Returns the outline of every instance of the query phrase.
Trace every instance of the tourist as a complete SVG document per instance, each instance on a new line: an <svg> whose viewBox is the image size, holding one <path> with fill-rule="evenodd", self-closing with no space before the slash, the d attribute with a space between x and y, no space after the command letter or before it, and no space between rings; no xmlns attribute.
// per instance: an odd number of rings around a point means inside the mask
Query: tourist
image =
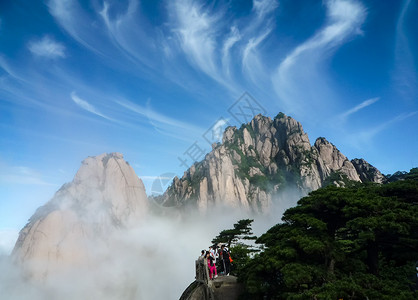
<svg viewBox="0 0 418 300"><path fill-rule="evenodd" d="M219 256L218 254L218 250L216 245L214 245L210 247L210 254L213 259L214 259L214 263L216 264L216 261Z"/></svg>
<svg viewBox="0 0 418 300"><path fill-rule="evenodd" d="M210 275L209 276L211 280L218 277L216 267L214 262L214 258L211 256L210 252L207 252L206 255L209 271ZM214 278L213 275L213 274L215 274Z"/></svg>
<svg viewBox="0 0 418 300"><path fill-rule="evenodd" d="M231 259L230 254L227 247L224 245L222 245L221 248L222 261L224 270L224 274L228 276L229 276L230 270L230 265Z"/></svg>
<svg viewBox="0 0 418 300"><path fill-rule="evenodd" d="M223 259L223 252L221 251L219 251L219 259L218 268L219 266L218 270L219 270L221 275L225 275L225 265Z"/></svg>

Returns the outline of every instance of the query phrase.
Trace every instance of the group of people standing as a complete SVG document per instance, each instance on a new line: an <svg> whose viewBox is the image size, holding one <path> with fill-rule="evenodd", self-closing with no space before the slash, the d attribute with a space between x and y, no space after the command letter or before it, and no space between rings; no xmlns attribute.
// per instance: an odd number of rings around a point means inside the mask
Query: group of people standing
<svg viewBox="0 0 418 300"><path fill-rule="evenodd" d="M210 278L211 280L218 277L217 267L219 267L220 273L229 276L232 259L228 249L225 245L221 245L221 248L217 245L212 245L214 246L210 246L208 251L202 250L200 258L207 259L207 263L208 265Z"/></svg>

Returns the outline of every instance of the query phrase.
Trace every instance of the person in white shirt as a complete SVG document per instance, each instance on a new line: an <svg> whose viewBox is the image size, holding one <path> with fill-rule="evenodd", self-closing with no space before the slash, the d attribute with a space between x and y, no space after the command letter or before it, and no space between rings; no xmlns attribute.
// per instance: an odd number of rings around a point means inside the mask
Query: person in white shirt
<svg viewBox="0 0 418 300"><path fill-rule="evenodd" d="M219 277L217 276L216 265L216 260L219 256L218 254L218 250L216 246L217 245L214 245L210 247L210 256L212 257L215 268L215 274L216 274L214 278L215 278Z"/></svg>

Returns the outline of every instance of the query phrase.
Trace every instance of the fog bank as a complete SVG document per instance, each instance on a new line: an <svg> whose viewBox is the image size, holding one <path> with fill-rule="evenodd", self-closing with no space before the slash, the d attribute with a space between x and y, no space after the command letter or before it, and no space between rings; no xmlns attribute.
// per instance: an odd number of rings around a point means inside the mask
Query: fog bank
<svg viewBox="0 0 418 300"><path fill-rule="evenodd" d="M184 213L181 218L178 214L159 216L148 214L138 225L128 229L119 229L108 233L104 239L90 241L88 246L90 254L88 262L81 267L67 268L40 280L29 280L26 275L18 266L11 263L10 257L2 255L0 263L0 294L9 300L26 299L40 300L47 299L102 299L106 300L127 299L137 300L142 299L178 299L187 286L194 280L195 270L194 262L202 249L207 249L212 239L223 229L231 228L239 219L248 218L254 218L253 228L255 234L259 235L280 221L281 215L285 208L292 206L296 203L297 192L287 192L278 196L268 215L261 215L255 216L237 209L229 208L218 208L203 216L192 210Z"/></svg>

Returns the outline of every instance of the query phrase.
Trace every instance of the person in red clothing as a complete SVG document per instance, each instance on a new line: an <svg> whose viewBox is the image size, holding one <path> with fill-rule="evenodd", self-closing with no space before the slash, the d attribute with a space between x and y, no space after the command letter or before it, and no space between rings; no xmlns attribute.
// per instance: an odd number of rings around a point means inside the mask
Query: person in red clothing
<svg viewBox="0 0 418 300"><path fill-rule="evenodd" d="M213 257L210 254L210 252L207 252L206 255L206 257L208 265L210 276L209 276L211 280L217 277L218 277L216 268ZM212 275L215 274L215 276Z"/></svg>

